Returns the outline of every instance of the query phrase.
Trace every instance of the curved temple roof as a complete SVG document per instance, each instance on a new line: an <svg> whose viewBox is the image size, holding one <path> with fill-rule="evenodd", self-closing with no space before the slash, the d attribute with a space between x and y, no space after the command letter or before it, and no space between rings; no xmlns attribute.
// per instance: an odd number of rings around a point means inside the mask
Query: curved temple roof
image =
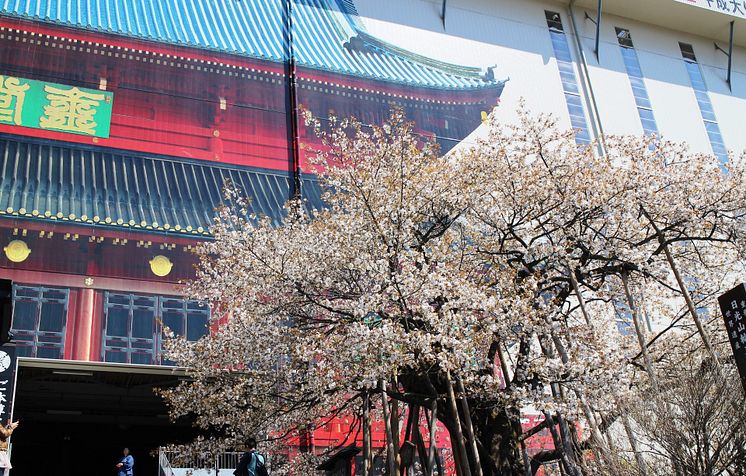
<svg viewBox="0 0 746 476"><path fill-rule="evenodd" d="M78 146L60 142L23 140L0 136L0 216L48 220L102 226L125 227L134 231L161 232L195 235L208 235L215 215L215 208L224 202L223 188L228 180L251 199L250 213L269 216L276 224L282 220L285 212L284 205L291 193L290 174L275 171L230 167L222 165L168 159L95 147ZM307 176L302 179L302 194L309 211L322 208L321 188L314 178Z"/></svg>
<svg viewBox="0 0 746 476"><path fill-rule="evenodd" d="M288 55L286 21L287 2L283 0L0 0L0 15L38 21L75 28L131 37L143 40L204 49L277 62L284 62ZM493 87L497 84L491 75L485 77L478 68L458 66L428 59L380 41L366 33L361 23L357 21L352 0L291 0L294 56L299 66L422 87L460 90Z"/></svg>

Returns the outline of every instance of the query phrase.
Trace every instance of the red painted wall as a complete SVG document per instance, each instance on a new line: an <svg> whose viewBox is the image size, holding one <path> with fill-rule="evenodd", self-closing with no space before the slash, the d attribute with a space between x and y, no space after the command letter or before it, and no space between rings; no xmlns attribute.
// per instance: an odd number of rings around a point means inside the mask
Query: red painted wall
<svg viewBox="0 0 746 476"><path fill-rule="evenodd" d="M287 110L287 83L283 65L148 43L4 19L0 19L0 74L114 91L114 101L110 138L96 138L0 124L0 132L171 156L283 170L293 167L289 156ZM300 80L297 92L298 102L321 117L331 113L342 116L355 116L369 123L380 123L387 116L392 105L402 106L418 126L454 143L467 135L479 124L481 112L490 110L497 102L497 90L489 88L477 91L452 91L404 86L302 69L298 71ZM301 142L313 141L301 125ZM310 169L305 161L300 166L305 170Z"/></svg>
<svg viewBox="0 0 746 476"><path fill-rule="evenodd" d="M2 18L0 22L0 74L114 91L114 103L110 138L94 138L0 124L0 133L19 135L176 157L289 171L292 166L288 141L287 88L283 65L203 51L156 44ZM67 287L70 291L64 359L100 360L104 290L171 295L178 294L177 281L192 278L196 258L185 248L197 243L194 237L177 237L119 229L99 229L65 222L34 221L5 217L0 219L0 240L4 243L21 236L33 251L24 263L12 263L0 254L0 276L20 283ZM380 123L388 115L391 104L404 107L410 117L428 134L456 140L464 137L479 124L480 112L490 110L497 100L497 91L455 92L388 84L309 70L299 70L298 101L321 117L331 113L343 116L354 115L368 123ZM342 441L350 424L342 417L313 431L314 445L327 446ZM151 273L147 261L157 254L167 255L175 264L168 278L158 278ZM383 447L383 422L376 422L373 433L374 447ZM437 443L439 447L450 448L449 433L441 427ZM300 127L300 143L315 141L304 127ZM310 169L303 155L300 166L304 171Z"/></svg>

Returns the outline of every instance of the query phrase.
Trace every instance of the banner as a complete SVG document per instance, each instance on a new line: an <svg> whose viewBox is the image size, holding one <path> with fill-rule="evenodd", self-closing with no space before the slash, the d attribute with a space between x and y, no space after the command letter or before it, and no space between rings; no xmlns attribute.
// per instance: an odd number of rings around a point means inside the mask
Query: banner
<svg viewBox="0 0 746 476"><path fill-rule="evenodd" d="M113 92L103 91L0 75L0 124L5 124L105 138L109 138L113 98Z"/></svg>
<svg viewBox="0 0 746 476"><path fill-rule="evenodd" d="M12 417L13 401L15 393L15 385L17 374L17 357L15 347L9 346L2 346L0 349L0 425L6 425L8 421Z"/></svg>
<svg viewBox="0 0 746 476"><path fill-rule="evenodd" d="M746 19L746 0L674 0L678 2L686 4L733 16L737 18Z"/></svg>

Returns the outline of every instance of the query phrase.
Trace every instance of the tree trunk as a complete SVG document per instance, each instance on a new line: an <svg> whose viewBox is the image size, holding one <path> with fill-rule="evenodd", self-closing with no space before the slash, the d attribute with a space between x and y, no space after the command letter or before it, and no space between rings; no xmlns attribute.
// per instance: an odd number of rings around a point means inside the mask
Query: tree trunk
<svg viewBox="0 0 746 476"><path fill-rule="evenodd" d="M478 410L472 407L474 427L477 439L481 442L483 451L481 455L482 471L484 476L525 476L526 472L520 448L520 436L522 432L519 409L513 408L493 408Z"/></svg>
<svg viewBox="0 0 746 476"><path fill-rule="evenodd" d="M489 405L481 406L478 401L473 403L469 399L468 406L475 440L481 443L477 446L482 476L526 476L526 471L520 448L522 430L520 420L520 412L518 408ZM441 377L431 381L427 375L399 375L399 380L405 391L414 394L441 395L445 393L445 382ZM430 428L433 443L435 443L435 423L440 420L452 435L456 435L456 428L450 411L444 411L436 407L435 412L425 411ZM433 444L431 450L427 452L426 475L430 476L435 470L435 444ZM415 425L418 429L415 433L415 443L420 451L420 444L417 440L420 426ZM435 399L427 399L427 407L433 408ZM472 475L478 474L475 470Z"/></svg>

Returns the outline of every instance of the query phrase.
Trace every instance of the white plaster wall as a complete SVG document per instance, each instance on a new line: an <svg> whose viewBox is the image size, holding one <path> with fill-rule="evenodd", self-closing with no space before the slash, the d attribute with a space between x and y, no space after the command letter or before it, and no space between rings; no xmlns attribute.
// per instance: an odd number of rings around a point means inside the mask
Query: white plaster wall
<svg viewBox="0 0 746 476"><path fill-rule="evenodd" d="M510 78L503 92L497 114L505 120L512 120L519 100L522 96L531 110L555 113L560 118L564 127L571 127L559 75L544 15L545 4L527 1L500 2L500 8L496 8L494 2L486 0L448 1L447 26L444 32L440 14L441 3L425 0L357 0L355 4L368 31L381 39L426 56L457 64L484 67L496 64L495 75L498 79Z"/></svg>
<svg viewBox="0 0 746 476"><path fill-rule="evenodd" d="M641 132L637 116L615 35L614 26L629 29L638 55L658 127L662 135L668 139L688 142L694 151L711 152L710 145L689 78L684 66L679 47L679 41L692 45L703 73L726 146L739 151L746 149L746 137L739 131L744 124L743 114L746 103L746 85L738 83L746 79L737 64L746 65L746 52L738 48L734 52L734 92L730 92L725 81L726 73L726 57L714 49L713 40L613 16L604 16L602 20L600 64L592 54L587 55L591 77L599 107L599 112L606 133L630 133L634 127ZM588 52L592 51L595 31L595 26L589 21L579 22L581 41ZM577 10L577 18L583 18L583 10Z"/></svg>
<svg viewBox="0 0 746 476"><path fill-rule="evenodd" d="M570 125L561 84L544 16L544 9L559 12L574 55L574 39L566 6L547 0L448 0L445 30L440 17L441 0L356 0L355 4L367 29L377 37L418 53L452 63L482 67L497 64L496 78L511 78L503 91L498 116L510 121L519 98L524 97L531 110L555 113L566 128ZM593 53L595 25L584 18L583 9L574 10L603 129L606 134L642 134L642 128L615 35L615 26L629 29L638 55L659 131L667 139L688 142L694 151L711 152L709 141L679 49L678 41L692 44L703 73L726 146L739 152L746 147L746 80L746 50L737 47L734 52L733 92L729 90L725 81L727 60L723 54L714 50L713 40L605 14L601 24L600 62Z"/></svg>

